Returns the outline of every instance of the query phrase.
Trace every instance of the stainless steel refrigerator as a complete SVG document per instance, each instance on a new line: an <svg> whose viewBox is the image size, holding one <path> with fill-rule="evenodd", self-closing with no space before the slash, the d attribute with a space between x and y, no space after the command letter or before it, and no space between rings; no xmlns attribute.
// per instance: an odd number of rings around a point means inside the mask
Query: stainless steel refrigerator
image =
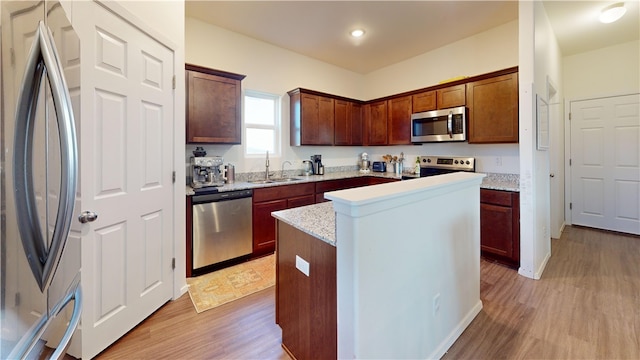
<svg viewBox="0 0 640 360"><path fill-rule="evenodd" d="M0 250L0 358L57 358L63 356L79 323L82 304L80 281L80 233L77 215L74 211L78 202L78 143L80 76L79 41L62 5L56 1L2 1L0 3L0 50L1 60L0 133L1 137L0 174L1 245Z"/></svg>

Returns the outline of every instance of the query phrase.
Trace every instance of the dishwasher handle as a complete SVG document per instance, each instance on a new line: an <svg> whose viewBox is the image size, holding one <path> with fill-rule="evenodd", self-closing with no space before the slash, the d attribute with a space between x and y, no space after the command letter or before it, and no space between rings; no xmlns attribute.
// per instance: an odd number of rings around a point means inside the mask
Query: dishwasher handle
<svg viewBox="0 0 640 360"><path fill-rule="evenodd" d="M192 203L193 205L205 203L216 202L222 201L239 199L243 198L252 197L253 191L249 189L250 190L242 190L236 191L222 192L210 194L196 195L192 196Z"/></svg>

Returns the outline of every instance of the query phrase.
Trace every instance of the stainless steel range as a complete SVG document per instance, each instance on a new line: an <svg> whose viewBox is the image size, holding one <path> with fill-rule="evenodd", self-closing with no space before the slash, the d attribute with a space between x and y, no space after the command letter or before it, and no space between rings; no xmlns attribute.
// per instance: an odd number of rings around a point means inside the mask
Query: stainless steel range
<svg viewBox="0 0 640 360"><path fill-rule="evenodd" d="M454 172L464 171L469 172L475 172L475 158L471 157L436 156L420 156L420 177L424 177L444 174Z"/></svg>

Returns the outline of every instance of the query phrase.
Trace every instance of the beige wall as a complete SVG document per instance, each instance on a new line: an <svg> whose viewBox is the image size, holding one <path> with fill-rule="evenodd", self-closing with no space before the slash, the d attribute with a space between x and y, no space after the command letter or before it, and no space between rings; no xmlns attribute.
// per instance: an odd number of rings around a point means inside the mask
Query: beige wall
<svg viewBox="0 0 640 360"><path fill-rule="evenodd" d="M596 50L565 57L563 61L564 91L565 98L569 100L635 93L640 92L640 41L633 41Z"/></svg>
<svg viewBox="0 0 640 360"><path fill-rule="evenodd" d="M186 50L185 54L186 62L212 68L247 75L242 84L243 88L279 94L284 94L288 91L298 87L302 87L348 97L360 98L359 86L362 81L362 75L262 42L192 18L187 18L185 28Z"/></svg>
<svg viewBox="0 0 640 360"><path fill-rule="evenodd" d="M373 160L381 160L381 156L388 153L399 156L402 151L407 159L414 159L419 155L447 155L474 156L477 160L476 170L486 172L519 173L518 144L472 145L466 143L444 144L425 144L421 146L337 147L289 147L289 99L286 91L302 87L366 101L372 96L382 96L437 84L441 79L461 75L475 75L518 65L518 31L517 20L444 47L366 75L358 74L203 22L192 18L187 18L185 25L185 62L246 75L242 83L243 88L281 95L282 117L282 148L279 154L272 154L271 170L279 169L282 162L286 160L292 161L295 167L301 168L300 162L313 154L322 154L325 166L357 165L357 156L364 151L370 154ZM208 154L224 156L225 162L234 163L237 172L264 171L264 157L245 157L243 146L233 145L205 145ZM188 161L196 145L185 145L185 165ZM448 61L451 54L455 54L456 62Z"/></svg>
<svg viewBox="0 0 640 360"><path fill-rule="evenodd" d="M460 76L472 76L490 72L518 65L518 20L508 23L404 61L392 65L370 73L365 76L363 90L363 99L367 100L421 88L437 84L441 81Z"/></svg>

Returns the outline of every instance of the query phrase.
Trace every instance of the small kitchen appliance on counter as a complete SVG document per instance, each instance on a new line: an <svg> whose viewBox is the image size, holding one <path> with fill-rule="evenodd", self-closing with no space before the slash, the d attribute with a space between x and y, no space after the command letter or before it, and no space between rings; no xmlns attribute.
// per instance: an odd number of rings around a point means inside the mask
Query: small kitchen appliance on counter
<svg viewBox="0 0 640 360"><path fill-rule="evenodd" d="M372 164L372 170L375 172L386 172L386 162L382 161L374 161Z"/></svg>
<svg viewBox="0 0 640 360"><path fill-rule="evenodd" d="M321 161L321 155L313 155L312 154L311 159L313 166L313 173L316 175L324 175L324 166Z"/></svg>
<svg viewBox="0 0 640 360"><path fill-rule="evenodd" d="M222 175L224 180L226 184L231 184L235 182L235 168L233 164L229 163L227 165L223 165L223 175Z"/></svg>
<svg viewBox="0 0 640 360"><path fill-rule="evenodd" d="M360 155L359 162L359 171L364 173L368 173L370 170L370 163L368 153L364 152Z"/></svg>
<svg viewBox="0 0 640 360"><path fill-rule="evenodd" d="M220 168L223 163L223 158L219 156L212 156L208 157L192 157L191 162L192 186L195 190L208 187L213 187L222 186L224 183L221 173Z"/></svg>

